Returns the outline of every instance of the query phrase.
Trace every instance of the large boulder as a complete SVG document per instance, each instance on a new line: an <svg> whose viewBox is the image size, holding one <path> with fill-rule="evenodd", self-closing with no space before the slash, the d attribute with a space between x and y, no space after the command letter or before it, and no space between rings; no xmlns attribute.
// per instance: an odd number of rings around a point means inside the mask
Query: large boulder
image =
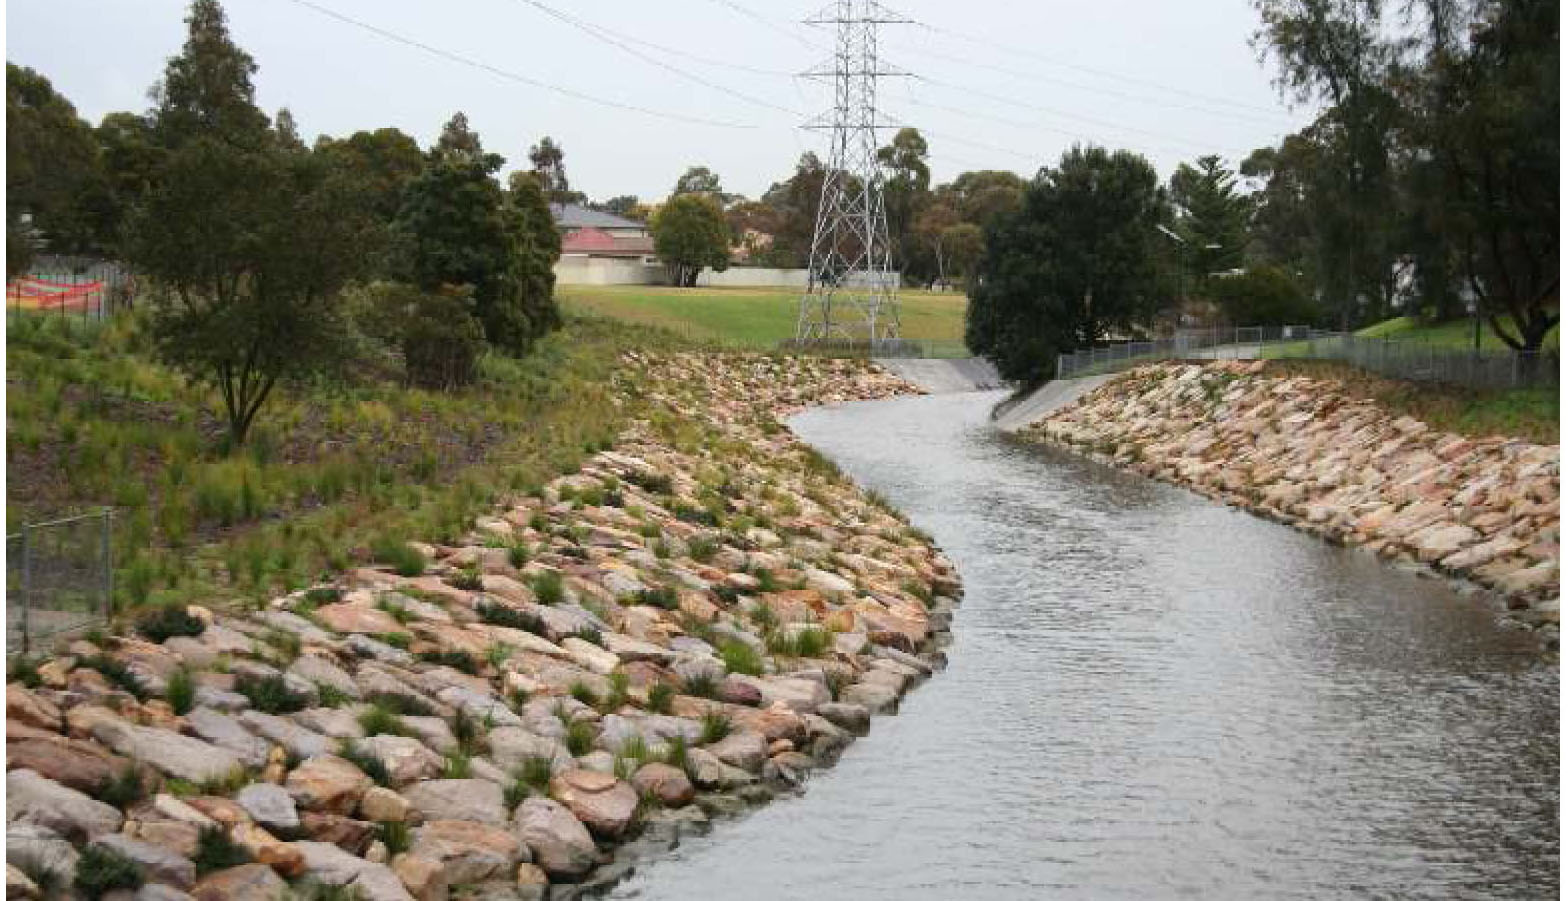
<svg viewBox="0 0 1568 901"><path fill-rule="evenodd" d="M759 772L767 757L768 743L764 735L748 730L735 732L708 746L707 750L724 763L751 772Z"/></svg>
<svg viewBox="0 0 1568 901"><path fill-rule="evenodd" d="M340 633L380 634L406 632L405 628L390 614L377 608L349 603L337 603L317 608L314 613L315 619L330 629Z"/></svg>
<svg viewBox="0 0 1568 901"><path fill-rule="evenodd" d="M308 810L342 813L350 813L374 781L348 761L332 755L323 755L306 761L287 776L285 787L298 806Z"/></svg>
<svg viewBox="0 0 1568 901"><path fill-rule="evenodd" d="M502 787L497 783L483 779L441 779L421 782L407 788L401 794L425 820L465 820L499 826L507 821Z"/></svg>
<svg viewBox="0 0 1568 901"><path fill-rule="evenodd" d="M330 843L301 841L292 843L303 854L306 874L325 884L348 886L359 891L366 901L415 901L394 872L386 866L353 855Z"/></svg>
<svg viewBox="0 0 1568 901"><path fill-rule="evenodd" d="M133 765L128 759L114 755L96 744L52 735L46 737L6 741L6 769L30 769L45 777L82 792L94 792L106 781Z"/></svg>
<svg viewBox="0 0 1568 901"><path fill-rule="evenodd" d="M358 698L361 694L352 676L322 656L314 655L306 655L298 658L288 669L288 673L310 682L329 686L352 698Z"/></svg>
<svg viewBox="0 0 1568 901"><path fill-rule="evenodd" d="M38 825L17 822L8 824L5 839L5 853L8 864L26 867L30 871L46 870L54 874L56 880L62 884L69 884L73 878L79 855L70 841L51 829Z"/></svg>
<svg viewBox="0 0 1568 901"><path fill-rule="evenodd" d="M525 799L514 812L512 823L517 836L531 851L535 862L552 876L570 880L580 877L596 866L598 855L594 840L584 825L566 807L555 801L538 797Z"/></svg>
<svg viewBox="0 0 1568 901"><path fill-rule="evenodd" d="M518 863L528 859L528 851L513 833L502 827L467 821L451 820L433 820L416 830L410 854L439 862L448 885L482 882L509 877Z"/></svg>
<svg viewBox="0 0 1568 901"><path fill-rule="evenodd" d="M443 759L415 738L382 734L359 741L356 745L357 749L378 759L386 768L393 784L399 786L438 776L443 770Z"/></svg>
<svg viewBox="0 0 1568 901"><path fill-rule="evenodd" d="M683 806L694 798L695 790L690 780L681 769L659 762L650 762L639 768L633 776L632 784L639 794L650 795L666 806Z"/></svg>
<svg viewBox="0 0 1568 901"><path fill-rule="evenodd" d="M187 725L196 736L237 755L246 766L259 767L265 765L269 748L268 742L249 731L237 719L206 706L201 706L189 712L185 717Z"/></svg>
<svg viewBox="0 0 1568 901"><path fill-rule="evenodd" d="M80 792L48 779L31 770L19 769L6 773L6 808L7 822L42 826L65 837L78 841L116 832L123 822L123 815L113 807L95 800Z"/></svg>
<svg viewBox="0 0 1568 901"><path fill-rule="evenodd" d="M412 809L408 801L393 790L379 786L375 786L366 791L359 804L359 814L362 819L372 822L406 822Z"/></svg>
<svg viewBox="0 0 1568 901"><path fill-rule="evenodd" d="M334 742L322 734L313 731L283 717L254 710L247 710L239 716L240 722L255 733L272 742L281 745L290 753L300 758L307 758L329 753L333 749Z"/></svg>
<svg viewBox="0 0 1568 901"><path fill-rule="evenodd" d="M511 772L531 758L542 758L569 764L571 756L564 745L556 738L539 735L520 727L499 727L491 730L487 735L491 759L503 770Z"/></svg>
<svg viewBox="0 0 1568 901"><path fill-rule="evenodd" d="M632 786L610 774L583 769L574 769L558 774L551 779L549 786L550 795L566 807L594 833L606 838L618 838L631 823L635 815L639 799L637 792Z"/></svg>
<svg viewBox="0 0 1568 901"><path fill-rule="evenodd" d="M92 728L93 737L124 756L140 760L170 776L198 783L224 778L243 766L241 758L233 752L210 743L167 730L105 720Z"/></svg>
<svg viewBox="0 0 1568 901"><path fill-rule="evenodd" d="M289 896L288 884L265 864L253 863L226 869L209 874L198 882L190 894L198 901L278 901Z"/></svg>
<svg viewBox="0 0 1568 901"><path fill-rule="evenodd" d="M159 846L129 838L123 835L114 834L101 836L93 840L92 845L102 847L117 852L137 864L149 882L154 882L173 886L183 890L192 888L195 883L195 864L184 856Z"/></svg>
<svg viewBox="0 0 1568 901"><path fill-rule="evenodd" d="M251 822L238 822L230 828L231 840L250 854L253 859L268 866L282 876L292 878L304 872L304 856L294 844L281 841L263 828Z"/></svg>
<svg viewBox="0 0 1568 901"><path fill-rule="evenodd" d="M6 687L6 722L18 722L31 726L53 732L60 732L64 725L62 714L55 705L45 700L19 683L8 683Z"/></svg>
<svg viewBox="0 0 1568 901"><path fill-rule="evenodd" d="M244 787L235 795L235 799L257 823L270 829L290 830L299 827L300 821L293 797L282 786L266 783L253 783Z"/></svg>

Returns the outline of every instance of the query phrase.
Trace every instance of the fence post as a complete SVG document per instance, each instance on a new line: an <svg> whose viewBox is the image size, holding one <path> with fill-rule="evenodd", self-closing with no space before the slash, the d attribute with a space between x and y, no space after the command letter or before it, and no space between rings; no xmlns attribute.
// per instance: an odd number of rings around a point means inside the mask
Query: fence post
<svg viewBox="0 0 1568 901"><path fill-rule="evenodd" d="M112 526L113 508L107 506L103 508L102 545L104 596L102 614L102 621L107 622L112 614L113 604L113 565L112 542Z"/></svg>
<svg viewBox="0 0 1568 901"><path fill-rule="evenodd" d="M30 610L32 602L31 553L32 553L31 526L24 522L22 526L22 598L21 627L21 645L23 654L30 653Z"/></svg>

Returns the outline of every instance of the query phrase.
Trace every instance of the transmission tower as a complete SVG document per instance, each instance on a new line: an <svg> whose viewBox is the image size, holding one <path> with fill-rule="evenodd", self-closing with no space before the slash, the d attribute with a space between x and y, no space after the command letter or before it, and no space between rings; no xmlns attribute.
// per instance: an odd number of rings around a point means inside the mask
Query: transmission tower
<svg viewBox="0 0 1568 901"><path fill-rule="evenodd" d="M878 121L877 79L908 74L883 68L878 57L877 32L879 25L910 22L872 0L837 0L806 23L836 26L835 53L830 63L804 74L809 77L833 81L834 107L805 127L829 132L828 158L811 250L808 287L800 302L796 339L803 341L834 339L870 340L873 344L899 338L897 275L892 268L890 239L883 194L884 172L876 154L879 148L878 129L887 127Z"/></svg>

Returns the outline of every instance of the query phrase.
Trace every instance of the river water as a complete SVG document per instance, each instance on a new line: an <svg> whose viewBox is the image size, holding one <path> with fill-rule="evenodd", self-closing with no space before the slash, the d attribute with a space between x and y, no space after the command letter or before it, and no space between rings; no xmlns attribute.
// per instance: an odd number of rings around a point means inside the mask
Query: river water
<svg viewBox="0 0 1568 901"><path fill-rule="evenodd" d="M809 411L791 422L795 431L929 530L958 566L966 585L947 670L919 688L797 798L781 800L684 843L619 886L612 897L646 899L820 899L1239 898L1556 898L1558 882L1558 671L1540 662L1528 637L1499 627L1485 605L1446 586L1173 488L999 436L985 425L995 393L913 397Z"/></svg>

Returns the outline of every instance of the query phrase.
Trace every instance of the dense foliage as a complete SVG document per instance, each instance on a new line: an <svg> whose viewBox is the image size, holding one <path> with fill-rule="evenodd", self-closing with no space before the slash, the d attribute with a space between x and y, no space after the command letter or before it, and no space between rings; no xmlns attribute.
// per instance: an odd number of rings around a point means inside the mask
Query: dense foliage
<svg viewBox="0 0 1568 901"><path fill-rule="evenodd" d="M693 286L702 270L706 268L724 271L729 265L730 233L718 200L704 193L676 193L655 214L650 224L656 252L671 273L672 282L681 286Z"/></svg>

